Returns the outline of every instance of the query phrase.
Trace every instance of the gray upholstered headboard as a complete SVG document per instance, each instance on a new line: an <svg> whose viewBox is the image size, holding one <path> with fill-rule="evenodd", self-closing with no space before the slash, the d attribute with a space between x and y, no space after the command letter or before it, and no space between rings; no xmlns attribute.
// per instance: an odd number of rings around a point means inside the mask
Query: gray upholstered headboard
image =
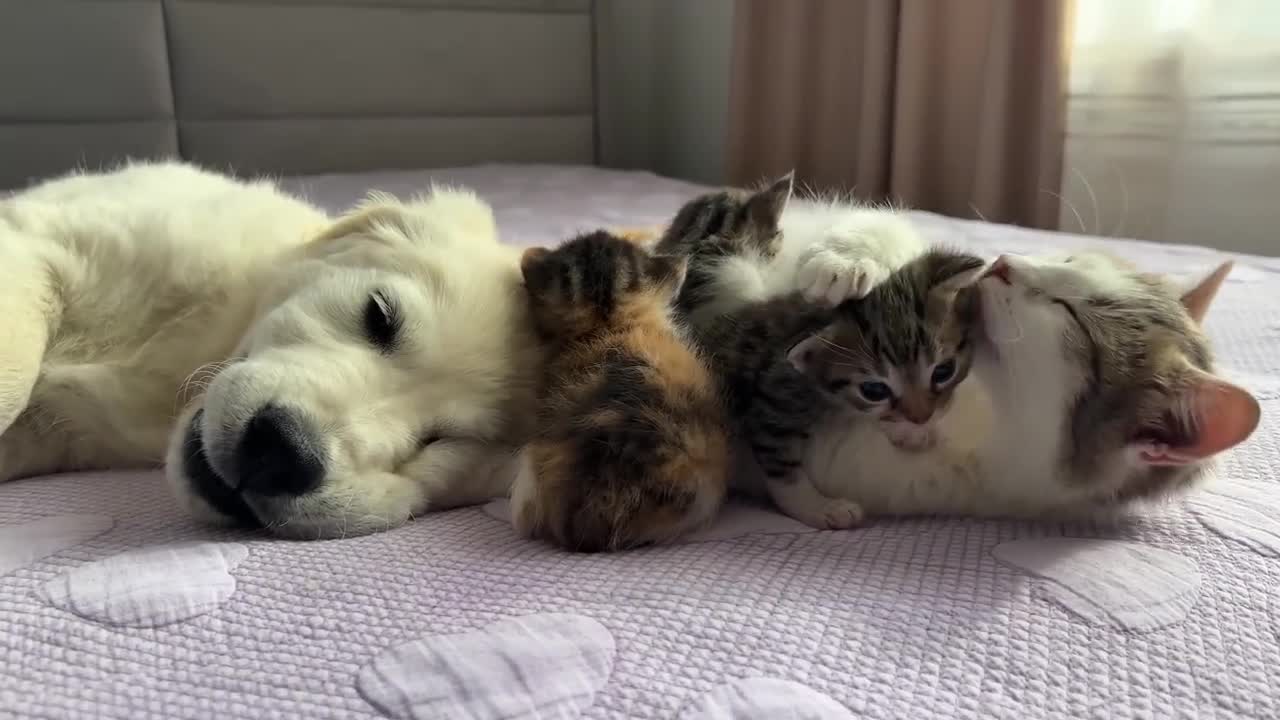
<svg viewBox="0 0 1280 720"><path fill-rule="evenodd" d="M592 0L0 0L0 188L18 186L78 166L94 168L128 157L179 156L237 172L291 174L395 168L421 168L487 162L591 163L596 160Z"/></svg>

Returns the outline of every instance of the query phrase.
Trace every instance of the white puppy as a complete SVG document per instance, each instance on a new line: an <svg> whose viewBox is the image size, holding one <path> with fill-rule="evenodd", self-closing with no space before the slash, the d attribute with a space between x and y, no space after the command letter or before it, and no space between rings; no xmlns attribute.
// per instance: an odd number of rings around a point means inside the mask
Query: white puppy
<svg viewBox="0 0 1280 720"><path fill-rule="evenodd" d="M509 449L527 437L543 350L527 319L517 250L500 245L490 207L466 191L440 190L409 204L378 195L336 222L267 182L241 182L180 164L142 164L107 173L61 177L0 202L0 481L58 471L156 466L162 462L179 499L197 515L264 526L282 536L323 537L370 532L394 526L426 510L476 502L505 493L510 481Z"/></svg>

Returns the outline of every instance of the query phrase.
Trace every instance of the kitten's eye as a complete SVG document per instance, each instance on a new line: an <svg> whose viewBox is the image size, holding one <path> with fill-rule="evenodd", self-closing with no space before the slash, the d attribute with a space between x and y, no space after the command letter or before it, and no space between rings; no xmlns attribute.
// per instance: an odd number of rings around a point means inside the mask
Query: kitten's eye
<svg viewBox="0 0 1280 720"><path fill-rule="evenodd" d="M363 317L364 332L369 341L383 353L388 353L394 348L402 325L402 320L398 308L389 298L383 290L372 292L365 306Z"/></svg>
<svg viewBox="0 0 1280 720"><path fill-rule="evenodd" d="M957 364L955 358L951 358L943 362L938 364L933 368L931 376L931 381L934 386L940 386L945 384L953 378L957 369Z"/></svg>
<svg viewBox="0 0 1280 720"><path fill-rule="evenodd" d="M878 381L867 381L860 384L858 387L859 394L867 401L873 403L879 403L889 400L892 396L892 390L886 383Z"/></svg>

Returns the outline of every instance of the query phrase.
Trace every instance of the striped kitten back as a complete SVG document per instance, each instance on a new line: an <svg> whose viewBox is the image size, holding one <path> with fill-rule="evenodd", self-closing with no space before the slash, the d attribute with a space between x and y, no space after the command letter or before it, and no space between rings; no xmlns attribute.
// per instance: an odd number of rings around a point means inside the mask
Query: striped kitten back
<svg viewBox="0 0 1280 720"><path fill-rule="evenodd" d="M571 240L555 250L534 249L526 252L522 265L535 323L554 348L542 387L539 411L540 435L524 449L524 466L512 490L513 519L519 531L577 551L613 551L672 540L708 521L719 507L726 491L729 456L726 423L714 379L700 356L682 338L670 318L670 305L683 280L685 264L681 259L651 254L636 244L602 231Z"/></svg>
<svg viewBox="0 0 1280 720"><path fill-rule="evenodd" d="M726 287L726 264L746 258L767 264L781 251L780 219L792 192L792 178L789 174L754 192L731 188L702 195L683 205L659 242L658 250L688 257L687 277L677 305L710 358L735 435L749 447L767 478L790 482L811 427L837 403L833 394L787 360L788 350L822 331L836 319L832 306L811 302L798 292L738 303L726 308L714 307L719 296L735 294Z"/></svg>
<svg viewBox="0 0 1280 720"><path fill-rule="evenodd" d="M792 193L792 175L788 174L756 192L730 188L701 195L682 206L657 243L657 253L688 258L687 276L678 295L677 308L687 318L725 293L723 273L725 263L749 256L765 263L771 261L781 249L782 239L779 228L781 214Z"/></svg>

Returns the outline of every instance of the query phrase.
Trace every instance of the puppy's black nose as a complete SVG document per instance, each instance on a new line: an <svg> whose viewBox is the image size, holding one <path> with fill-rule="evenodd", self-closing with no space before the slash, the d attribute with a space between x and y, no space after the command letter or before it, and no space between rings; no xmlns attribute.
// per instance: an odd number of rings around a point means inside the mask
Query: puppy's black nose
<svg viewBox="0 0 1280 720"><path fill-rule="evenodd" d="M296 415L278 406L268 405L257 412L248 423L237 448L236 459L239 490L265 496L302 495L315 488L324 476L324 460L318 439Z"/></svg>

